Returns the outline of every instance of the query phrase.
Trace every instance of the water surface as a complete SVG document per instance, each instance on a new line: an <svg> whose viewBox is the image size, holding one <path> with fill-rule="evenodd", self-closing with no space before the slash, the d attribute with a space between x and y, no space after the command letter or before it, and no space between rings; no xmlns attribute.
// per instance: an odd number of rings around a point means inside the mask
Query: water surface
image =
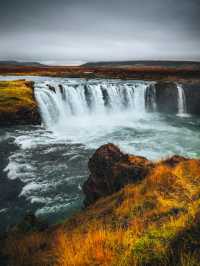
<svg viewBox="0 0 200 266"><path fill-rule="evenodd" d="M144 156L149 159L156 160L175 154L196 158L200 158L200 121L199 117L189 116L164 115L156 112L147 112L145 106L145 91L149 84L144 82L134 81L127 82L119 81L96 80L87 82L81 79L41 78L28 77L36 82L36 96L39 103L43 119L43 126L15 126L8 128L0 128L0 178L1 191L0 202L0 209L1 229L19 220L21 216L28 212L34 212L39 216L46 218L51 222L57 222L81 208L83 198L81 187L88 175L87 163L89 158L100 145L111 142L117 145L125 152ZM89 96L91 103L85 98L88 94L82 94L86 89L85 84L89 87L91 92ZM56 91L49 92L48 85L54 86ZM60 92L59 86L61 83L63 87ZM102 91L106 90L107 94L102 95ZM16 77L9 77L9 79L16 79Z"/></svg>

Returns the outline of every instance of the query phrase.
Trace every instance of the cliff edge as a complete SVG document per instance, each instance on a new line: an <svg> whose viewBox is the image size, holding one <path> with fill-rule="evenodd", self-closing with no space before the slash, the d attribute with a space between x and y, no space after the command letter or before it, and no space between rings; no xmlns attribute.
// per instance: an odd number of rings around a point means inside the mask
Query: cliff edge
<svg viewBox="0 0 200 266"><path fill-rule="evenodd" d="M34 97L33 82L24 80L19 80L15 81L0 81L0 126L14 125L35 124L39 124L41 121L38 109L37 103Z"/></svg>

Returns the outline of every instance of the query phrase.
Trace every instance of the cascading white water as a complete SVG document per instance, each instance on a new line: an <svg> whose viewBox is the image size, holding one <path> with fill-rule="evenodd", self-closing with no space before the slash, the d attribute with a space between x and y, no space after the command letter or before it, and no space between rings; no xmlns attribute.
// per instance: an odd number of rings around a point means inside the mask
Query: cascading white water
<svg viewBox="0 0 200 266"><path fill-rule="evenodd" d="M184 90L182 86L183 85L177 84L178 96L178 114L176 115L182 116L187 115L186 97L185 96Z"/></svg>
<svg viewBox="0 0 200 266"><path fill-rule="evenodd" d="M148 85L142 82L128 83L114 83L105 81L93 82L82 82L74 84L60 81L61 82L45 82L36 84L35 93L44 123L50 130L54 129L58 125L68 124L69 120L75 117L84 117L99 115L108 116L113 114L127 112L140 113L145 113L145 92Z"/></svg>
<svg viewBox="0 0 200 266"><path fill-rule="evenodd" d="M168 98L163 90L153 82L133 81L95 80L87 81L80 79L53 78L45 77L25 77L28 79L34 81L36 98L40 108L45 128L28 126L17 127L13 126L6 131L0 127L0 149L6 149L6 154L10 154L7 165L3 174L12 179L18 178L24 186L19 197L26 199L26 205L28 209L22 207L23 201L14 199L10 203L2 201L3 216L0 226L8 226L9 218L12 225L16 216L16 208L34 212L37 207L37 215L56 222L63 218L63 215L69 215L80 207L82 202L82 195L80 187L88 176L87 162L89 158L97 148L106 143L113 143L118 145L123 152L143 156L153 160L159 160L162 156L166 157L176 154L187 157L200 157L199 147L200 143L200 132L198 128L199 121L197 117L191 117L190 119L176 118L169 114L165 115L167 108L162 110L161 105L172 106L175 111L178 104L177 87ZM180 96L181 102L179 110L184 113L184 95ZM13 80L25 78L14 76ZM189 111L189 100L187 104ZM47 85L52 85L49 89ZM171 104L170 99L174 100ZM1 78L5 80L5 76Z"/></svg>
<svg viewBox="0 0 200 266"><path fill-rule="evenodd" d="M156 89L155 84L149 84L151 85L147 87L146 91L146 95L145 97L147 110L151 112L156 112L157 110L156 94Z"/></svg>

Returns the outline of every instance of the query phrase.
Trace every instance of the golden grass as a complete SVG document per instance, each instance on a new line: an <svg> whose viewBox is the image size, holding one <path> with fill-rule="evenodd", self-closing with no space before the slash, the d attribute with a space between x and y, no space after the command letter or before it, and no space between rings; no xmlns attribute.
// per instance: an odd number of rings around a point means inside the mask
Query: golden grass
<svg viewBox="0 0 200 266"><path fill-rule="evenodd" d="M15 81L0 81L0 113L15 113L21 109L22 108L30 109L34 109L37 105L35 100L34 99L32 86L30 82L23 80L19 80Z"/></svg>
<svg viewBox="0 0 200 266"><path fill-rule="evenodd" d="M174 266L199 266L200 252L200 164L200 160L188 160L181 161L175 166L169 166L163 162L158 162L153 168L148 176L138 184L129 185L117 193L108 197L98 200L95 204L86 210L76 215L55 229L52 229L50 234L40 233L34 233L22 236L18 240L14 235L14 241L8 238L7 247L5 250L7 254L15 264L10 264L15 266L34 265L75 266ZM17 254L23 255L21 259L17 259ZM43 242L46 248L41 249L40 247Z"/></svg>

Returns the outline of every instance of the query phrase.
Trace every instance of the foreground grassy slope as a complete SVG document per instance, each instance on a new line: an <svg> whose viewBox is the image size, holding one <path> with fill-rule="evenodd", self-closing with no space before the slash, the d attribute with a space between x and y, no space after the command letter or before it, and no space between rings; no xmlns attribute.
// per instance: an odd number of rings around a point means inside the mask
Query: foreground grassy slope
<svg viewBox="0 0 200 266"><path fill-rule="evenodd" d="M33 87L33 83L29 81L21 80L15 81L0 81L0 124L16 124L37 123L39 120L39 116L37 108L37 104L34 98Z"/></svg>
<svg viewBox="0 0 200 266"><path fill-rule="evenodd" d="M90 207L61 224L45 230L25 230L19 227L9 234L3 249L3 256L9 259L9 265L14 266L52 265L59 266L91 266L102 265L106 266L115 265L113 266L166 265L195 266L199 265L200 257L200 161L182 158L177 158L155 163L146 177L141 181L135 184L129 184L115 194L100 199Z"/></svg>

